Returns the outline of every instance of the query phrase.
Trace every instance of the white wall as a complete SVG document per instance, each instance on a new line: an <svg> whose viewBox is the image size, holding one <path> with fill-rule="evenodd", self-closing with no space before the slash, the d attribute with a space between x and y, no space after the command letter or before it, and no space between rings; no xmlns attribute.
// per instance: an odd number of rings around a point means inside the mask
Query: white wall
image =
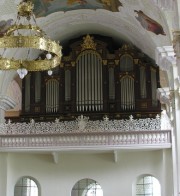
<svg viewBox="0 0 180 196"><path fill-rule="evenodd" d="M100 153L96 154L88 153L59 153L59 160L58 164L53 163L53 158L51 154L14 153L10 153L7 155L4 153L0 153L0 168L1 172L0 179L0 195L5 196L14 196L14 187L19 178L23 176L30 176L36 179L39 183L41 187L41 196L70 196L72 188L77 181L84 178L90 178L95 180L100 184L103 189L104 196L132 196L132 186L138 176L142 174L150 174L155 176L160 182L162 186L162 196L168 196L172 195L172 172L171 149L167 150L145 151L123 151L125 150L118 151L118 160L115 164L114 160L113 153ZM6 178L7 180L7 194L6 191ZM7 159L8 165L6 162Z"/></svg>

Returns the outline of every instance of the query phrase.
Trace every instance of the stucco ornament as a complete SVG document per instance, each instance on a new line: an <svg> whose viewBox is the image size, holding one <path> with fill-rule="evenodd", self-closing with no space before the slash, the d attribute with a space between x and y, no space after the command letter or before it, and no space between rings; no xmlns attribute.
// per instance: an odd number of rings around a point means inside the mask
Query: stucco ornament
<svg viewBox="0 0 180 196"><path fill-rule="evenodd" d="M84 130L86 126L89 119L89 118L82 115L77 118L78 126L79 130Z"/></svg>
<svg viewBox="0 0 180 196"><path fill-rule="evenodd" d="M158 116L155 118L138 119L134 119L133 116L130 116L129 119L121 120L112 120L106 119L93 121L89 120L89 117L86 117L82 115L75 120L73 121L61 121L58 119L55 120L55 122L35 122L34 119L31 119L30 123L13 123L9 120L5 123L0 123L0 134L11 134L9 135L18 134L28 134L26 135L33 134L54 134L67 133L65 134L72 133L86 133L104 132L108 133L115 132L140 131L152 131L169 130L171 126L170 125L166 115L166 118ZM162 127L162 121L164 125Z"/></svg>

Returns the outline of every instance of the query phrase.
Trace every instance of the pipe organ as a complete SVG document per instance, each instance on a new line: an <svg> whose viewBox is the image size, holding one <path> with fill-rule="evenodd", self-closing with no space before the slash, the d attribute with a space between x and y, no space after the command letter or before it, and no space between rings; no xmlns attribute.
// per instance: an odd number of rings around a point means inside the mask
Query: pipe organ
<svg viewBox="0 0 180 196"><path fill-rule="evenodd" d="M76 102L77 112L84 112L88 111L91 112L99 111L103 111L103 86L102 81L103 83L102 72L102 59L100 55L94 51L92 50L86 50L82 52L81 52L76 61Z"/></svg>
<svg viewBox="0 0 180 196"><path fill-rule="evenodd" d="M136 48L130 44L112 44L111 38L94 35L93 36L87 35L86 36L70 41L68 45L64 47L64 55L61 64L53 70L53 74L50 76L45 72L31 72L23 79L22 90L22 113L20 117L25 120L30 117L43 120L50 120L56 117L71 119L83 114L88 116L92 119L102 119L105 115L112 119L121 118L128 118L131 114L136 118L140 117L141 118L153 117L161 112L160 105L156 98L156 90L159 86L159 70L156 64L148 57Z"/></svg>
<svg viewBox="0 0 180 196"><path fill-rule="evenodd" d="M46 82L46 102L45 106L46 108L46 113L54 113L58 112L59 108L59 83L58 81L54 79L51 79Z"/></svg>

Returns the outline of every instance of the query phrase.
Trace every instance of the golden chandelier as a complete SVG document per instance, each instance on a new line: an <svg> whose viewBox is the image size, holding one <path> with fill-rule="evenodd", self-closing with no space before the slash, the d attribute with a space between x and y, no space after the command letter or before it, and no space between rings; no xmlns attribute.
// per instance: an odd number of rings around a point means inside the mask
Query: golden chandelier
<svg viewBox="0 0 180 196"><path fill-rule="evenodd" d="M24 78L25 75L27 75L28 71L40 71L49 70L49 75L52 74L51 69L59 65L61 60L62 54L62 48L59 44L54 41L50 40L42 30L37 26L35 18L33 13L34 5L30 0L23 0L18 6L18 10L16 22L8 28L7 32L5 33L3 37L0 37L0 47L1 51L0 58L0 70L17 70L18 74L19 74L20 78ZM42 51L46 54L46 58L38 58L39 54L43 52ZM37 57L32 59L31 58L30 53L33 53L34 49ZM17 50L14 53L18 55L14 55L13 57L9 57L13 54L13 50ZM22 57L19 57L19 53L22 54ZM19 49L23 52L18 52ZM9 51L12 50L12 52Z"/></svg>

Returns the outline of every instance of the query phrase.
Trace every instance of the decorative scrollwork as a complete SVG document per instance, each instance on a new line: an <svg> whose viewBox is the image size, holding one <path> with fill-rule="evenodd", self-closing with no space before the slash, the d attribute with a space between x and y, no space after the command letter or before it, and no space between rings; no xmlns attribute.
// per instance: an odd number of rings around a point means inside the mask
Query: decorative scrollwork
<svg viewBox="0 0 180 196"><path fill-rule="evenodd" d="M93 39L94 38L89 35L86 35L86 37L83 37L84 42L83 43L81 46L82 47L82 51L88 49L96 50L96 44Z"/></svg>
<svg viewBox="0 0 180 196"><path fill-rule="evenodd" d="M104 120L90 121L88 117L85 117L82 115L75 120L73 121L61 121L57 119L53 122L36 122L32 119L29 123L13 123L10 121L3 123L0 124L0 134L35 134L48 134L65 133L96 132L115 132L138 131L145 131L162 130L162 127L163 127L163 130L168 129L170 129L169 122L168 124L167 119L161 119L158 115L155 119L150 118L142 119L134 119L132 115L128 120L109 120L108 118L104 118ZM162 120L165 126L162 126L161 124Z"/></svg>

